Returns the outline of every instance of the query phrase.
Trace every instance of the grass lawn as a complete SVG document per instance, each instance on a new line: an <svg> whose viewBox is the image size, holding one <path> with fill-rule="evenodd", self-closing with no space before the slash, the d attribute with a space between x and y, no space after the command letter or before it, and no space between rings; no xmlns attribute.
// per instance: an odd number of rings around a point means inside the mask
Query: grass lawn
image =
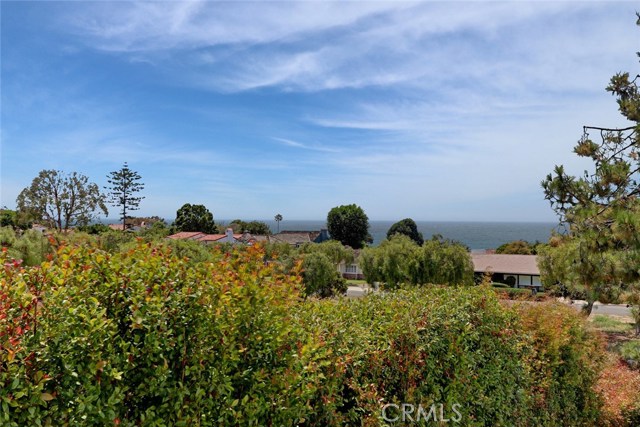
<svg viewBox="0 0 640 427"><path fill-rule="evenodd" d="M366 285L368 281L364 280L360 280L350 279L348 280L347 281L347 285L352 286L359 286Z"/></svg>
<svg viewBox="0 0 640 427"><path fill-rule="evenodd" d="M611 333L624 334L632 332L634 328L634 325L631 319L619 317L619 316L602 315L598 314L591 317L590 319L594 327L599 330L605 333Z"/></svg>

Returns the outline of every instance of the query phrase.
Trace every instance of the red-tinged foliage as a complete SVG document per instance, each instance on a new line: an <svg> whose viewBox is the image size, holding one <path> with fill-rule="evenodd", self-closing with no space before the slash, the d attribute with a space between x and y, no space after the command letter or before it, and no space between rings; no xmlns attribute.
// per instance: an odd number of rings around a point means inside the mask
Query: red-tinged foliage
<svg viewBox="0 0 640 427"><path fill-rule="evenodd" d="M604 402L602 424L603 426L620 427L627 426L631 427L638 424L632 424L631 415L634 410L637 418L640 413L640 372L631 369L620 359L612 355L607 361L607 363L601 374L595 389L602 395Z"/></svg>
<svg viewBox="0 0 640 427"><path fill-rule="evenodd" d="M599 403L592 386L598 374L601 347L577 314L554 306L505 308L490 289L434 287L383 293L358 300L337 299L321 301L303 298L299 262L292 269L277 262L266 263L264 250L259 246L229 249L202 248L189 252L171 243L150 245L140 241L120 253L107 253L92 245L60 244L52 259L37 267L10 266L0 271L0 343L9 351L0 351L0 424L18 426L52 423L56 425L298 425L302 426L383 425L379 409L387 402L461 403L466 424L532 426L555 420L564 425L590 425L598 415ZM187 255L201 256L206 249L205 260L196 262Z"/></svg>

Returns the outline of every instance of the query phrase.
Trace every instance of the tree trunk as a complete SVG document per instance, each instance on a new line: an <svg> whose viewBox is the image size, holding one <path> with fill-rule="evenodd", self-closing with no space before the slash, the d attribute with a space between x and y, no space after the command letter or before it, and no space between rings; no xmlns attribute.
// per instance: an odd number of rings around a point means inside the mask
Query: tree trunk
<svg viewBox="0 0 640 427"><path fill-rule="evenodd" d="M588 299L587 304L582 307L582 311L587 317L591 315L593 308L594 303L595 301L591 298Z"/></svg>
<svg viewBox="0 0 640 427"><path fill-rule="evenodd" d="M593 291L591 285L584 286L587 290L586 294L587 300L587 304L582 307L582 311L587 317L591 315L593 309L594 303L595 302L597 298L597 294Z"/></svg>

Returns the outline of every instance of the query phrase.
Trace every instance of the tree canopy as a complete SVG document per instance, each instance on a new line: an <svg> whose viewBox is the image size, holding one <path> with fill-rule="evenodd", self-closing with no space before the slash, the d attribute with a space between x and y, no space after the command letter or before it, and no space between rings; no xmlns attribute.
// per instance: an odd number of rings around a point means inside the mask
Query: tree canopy
<svg viewBox="0 0 640 427"><path fill-rule="evenodd" d="M173 225L177 231L190 232L201 232L209 234L213 234L218 232L218 228L215 224L212 213L203 205L193 205L186 203L176 212L176 219Z"/></svg>
<svg viewBox="0 0 640 427"><path fill-rule="evenodd" d="M109 190L109 201L113 206L120 207L120 219L123 225L123 231L126 227L127 212L138 210L140 203L145 197L135 195L144 189L144 184L140 182L141 176L136 172L130 169L126 161L120 170L111 172L107 177L109 186L104 188Z"/></svg>
<svg viewBox="0 0 640 427"><path fill-rule="evenodd" d="M264 222L255 220L247 222L239 219L234 219L229 225L234 231L240 233L247 232L254 235L271 235L271 231L268 225Z"/></svg>
<svg viewBox="0 0 640 427"><path fill-rule="evenodd" d="M390 228L387 233L387 238L389 239L396 234L401 234L407 236L417 244L420 246L424 243L424 239L422 233L418 232L417 225L413 219L409 218L406 218L393 224Z"/></svg>
<svg viewBox="0 0 640 427"><path fill-rule="evenodd" d="M279 226L280 222L283 220L283 216L280 214L276 214L274 218L275 222L276 220L278 232L280 231Z"/></svg>
<svg viewBox="0 0 640 427"><path fill-rule="evenodd" d="M367 216L362 208L354 204L342 205L331 209L328 214L327 219L327 228L332 238L339 241L343 244L356 249L362 248L366 243L370 243L372 239L369 233L369 224Z"/></svg>
<svg viewBox="0 0 640 427"><path fill-rule="evenodd" d="M473 283L473 265L466 247L458 243L442 239L438 235L419 246L407 236L398 234L389 239L384 241L377 247L365 248L360 255L359 262L364 274L369 282L383 282L387 288L394 288L402 284L419 285L434 284L469 285Z"/></svg>
<svg viewBox="0 0 640 427"><path fill-rule="evenodd" d="M101 212L107 215L108 211L105 204L105 196L99 192L99 188L95 183L91 183L87 177L75 172L69 174L56 170L42 170L32 182L30 186L22 190L16 201L20 213L30 217L34 220L46 223L48 226L63 230L75 225L86 225L96 216L96 212Z"/></svg>
<svg viewBox="0 0 640 427"><path fill-rule="evenodd" d="M584 288L588 298L586 311L590 312L594 300L600 297L602 288L637 281L640 276L640 234L640 183L640 94L637 83L639 75L632 79L627 71L613 75L606 90L616 97L620 113L633 125L619 128L584 126L582 136L574 148L574 153L593 162L593 170L584 172L580 177L569 175L561 164L541 182L546 198L567 228L566 234L558 238L556 244L545 253L541 266L554 266L555 271L550 271L545 267L542 272L568 286L578 286ZM570 269L559 264L570 264Z"/></svg>
<svg viewBox="0 0 640 427"><path fill-rule="evenodd" d="M498 254L511 254L532 255L536 255L538 251L540 246L544 245L538 241L532 243L522 240L518 240L514 241L508 242L497 247L495 252Z"/></svg>

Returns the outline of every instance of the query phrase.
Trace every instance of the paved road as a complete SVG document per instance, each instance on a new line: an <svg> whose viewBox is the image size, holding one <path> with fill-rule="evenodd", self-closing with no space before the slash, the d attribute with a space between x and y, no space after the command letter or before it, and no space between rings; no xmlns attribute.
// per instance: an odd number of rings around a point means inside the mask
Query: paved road
<svg viewBox="0 0 640 427"><path fill-rule="evenodd" d="M363 289L359 286L349 286L346 295L349 297L353 297L355 298L364 296L368 290Z"/></svg>
<svg viewBox="0 0 640 427"><path fill-rule="evenodd" d="M602 314L606 315L610 315L625 316L630 317L631 315L630 309L626 305L608 304L602 304L597 301L594 305L592 312L592 315ZM586 304L584 301L574 301L572 306L579 310Z"/></svg>

